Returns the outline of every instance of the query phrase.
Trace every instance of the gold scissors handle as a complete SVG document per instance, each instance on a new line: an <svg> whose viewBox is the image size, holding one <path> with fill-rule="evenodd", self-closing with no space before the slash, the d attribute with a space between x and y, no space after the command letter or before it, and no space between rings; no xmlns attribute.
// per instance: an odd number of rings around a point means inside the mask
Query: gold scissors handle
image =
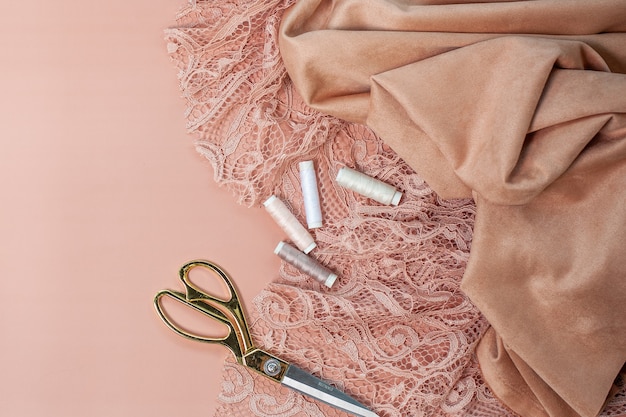
<svg viewBox="0 0 626 417"><path fill-rule="evenodd" d="M218 266L210 261L200 260L194 260L182 266L179 272L179 276L185 287L185 293L171 290L162 290L154 297L154 304L157 312L167 326L181 336L201 342L222 344L231 350L239 363L244 364L245 354L254 348L250 335L242 306L235 288L228 274ZM220 338L205 337L189 332L179 325L166 314L161 301L164 296L172 298L226 325L229 329L227 336ZM197 267L207 268L221 278L228 288L231 297L224 299L207 293L194 284L189 277L190 270Z"/></svg>

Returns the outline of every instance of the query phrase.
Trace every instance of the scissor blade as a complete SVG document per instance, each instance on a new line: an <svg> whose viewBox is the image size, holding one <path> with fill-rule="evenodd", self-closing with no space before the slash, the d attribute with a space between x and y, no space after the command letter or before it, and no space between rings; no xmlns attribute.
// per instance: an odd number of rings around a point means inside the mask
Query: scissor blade
<svg viewBox="0 0 626 417"><path fill-rule="evenodd" d="M376 414L360 403L338 389L326 383L320 379L304 371L293 365L289 365L281 382L282 384L311 397L337 408L360 417L378 417Z"/></svg>

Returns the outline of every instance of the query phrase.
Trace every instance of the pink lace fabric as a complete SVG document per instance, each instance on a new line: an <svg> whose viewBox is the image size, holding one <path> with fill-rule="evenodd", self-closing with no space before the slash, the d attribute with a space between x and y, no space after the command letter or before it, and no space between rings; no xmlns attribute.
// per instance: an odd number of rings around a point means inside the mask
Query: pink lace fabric
<svg viewBox="0 0 626 417"><path fill-rule="evenodd" d="M332 290L324 287L287 264L281 265L280 278L257 296L253 306L248 306L255 344L332 383L371 408L381 416L513 416L490 392L483 380L472 351L489 324L459 289L472 238L474 206L471 200L443 201L390 149L363 126L348 123L310 110L295 93L281 61L276 41L282 13L294 0L193 1L179 12L174 27L166 31L167 49L177 67L181 89L187 104L188 131L197 139L197 149L213 164L216 182L228 188L241 205L258 206L272 194L278 195L304 224L304 213L297 163L309 159L315 160L325 225L312 233L319 247L310 254L340 275ZM341 412L289 390L228 360L224 366L222 391L216 416L348 416ZM399 207L384 206L337 186L333 178L344 164L395 186L404 193ZM623 388L605 408L603 416L626 415L626 392Z"/></svg>

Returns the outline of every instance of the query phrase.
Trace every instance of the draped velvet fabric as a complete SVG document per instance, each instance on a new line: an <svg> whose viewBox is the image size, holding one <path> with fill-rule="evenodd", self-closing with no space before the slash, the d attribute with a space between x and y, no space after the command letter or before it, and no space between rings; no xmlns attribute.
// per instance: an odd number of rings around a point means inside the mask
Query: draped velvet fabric
<svg viewBox="0 0 626 417"><path fill-rule="evenodd" d="M296 88L309 106L333 116L368 125L444 198L474 197L478 208L469 262L461 287L492 325L476 351L484 377L493 391L506 405L523 416L596 416L602 409L626 360L626 74L626 0L510 1L452 4L445 1L342 0L299 0L284 16L279 40L282 57Z"/></svg>

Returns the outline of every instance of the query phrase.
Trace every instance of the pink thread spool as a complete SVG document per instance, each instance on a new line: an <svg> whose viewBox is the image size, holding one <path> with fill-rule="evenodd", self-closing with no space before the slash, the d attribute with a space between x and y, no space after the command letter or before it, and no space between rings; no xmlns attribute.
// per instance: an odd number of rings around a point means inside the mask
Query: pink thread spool
<svg viewBox="0 0 626 417"><path fill-rule="evenodd" d="M305 253L308 253L316 247L316 244L313 238L306 229L291 212L283 202L275 196L273 195L263 203L266 210L289 237L296 245L297 247Z"/></svg>
<svg viewBox="0 0 626 417"><path fill-rule="evenodd" d="M332 287L338 276L330 270L319 263L314 259L308 256L287 243L281 241L273 252L288 263L292 265L302 272L312 277L329 288Z"/></svg>

